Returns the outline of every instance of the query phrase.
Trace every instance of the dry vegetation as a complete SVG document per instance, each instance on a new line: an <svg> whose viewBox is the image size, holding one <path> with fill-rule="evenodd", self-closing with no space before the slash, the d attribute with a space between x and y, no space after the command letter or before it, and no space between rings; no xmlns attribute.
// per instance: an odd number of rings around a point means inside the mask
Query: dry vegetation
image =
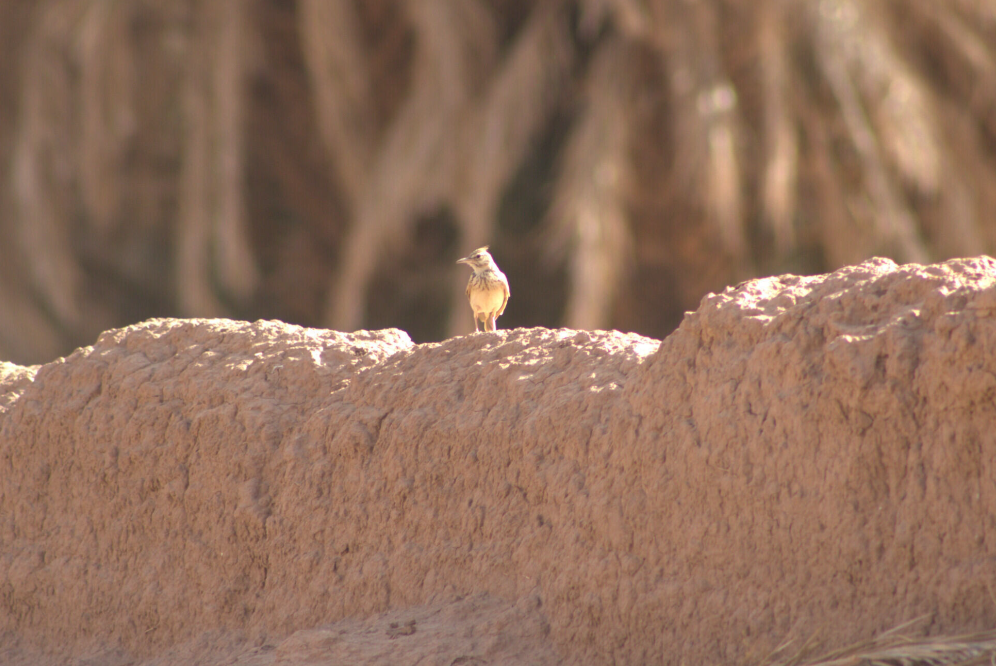
<svg viewBox="0 0 996 666"><path fill-rule="evenodd" d="M212 0L0 0L0 359L44 361L91 340L103 329L155 315L265 317L342 329L399 326L421 341L468 331L471 318L461 296L466 274L452 263L462 252L489 242L512 283L512 302L501 324L626 329L663 337L704 293L751 276L779 272L820 272L876 254L913 262L992 252L996 236L996 0L541 0Z"/></svg>
<svg viewBox="0 0 996 666"><path fill-rule="evenodd" d="M905 632L914 625L921 624L924 618L918 618L866 641L815 657L807 654L812 651L808 645L796 650L792 656L785 657L785 653L791 653L792 643L786 643L764 662L764 666L989 666L996 662L996 631L957 636L941 636L929 638L910 638Z"/></svg>

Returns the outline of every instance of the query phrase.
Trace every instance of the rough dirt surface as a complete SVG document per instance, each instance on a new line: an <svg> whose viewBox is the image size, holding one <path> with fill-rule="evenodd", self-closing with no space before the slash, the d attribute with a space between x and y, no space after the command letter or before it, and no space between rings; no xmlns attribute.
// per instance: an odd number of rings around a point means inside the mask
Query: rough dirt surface
<svg viewBox="0 0 996 666"><path fill-rule="evenodd" d="M787 638L816 638L828 649L864 638L926 613L928 633L958 633L996 626L996 261L980 257L923 267L876 260L817 277L784 276L749 282L709 298L664 342L612 332L516 329L415 346L398 330L345 334L263 322L156 320L103 334L95 345L35 369L0 364L0 663L106 664L187 662L256 664L365 663L373 664L754 663Z"/></svg>

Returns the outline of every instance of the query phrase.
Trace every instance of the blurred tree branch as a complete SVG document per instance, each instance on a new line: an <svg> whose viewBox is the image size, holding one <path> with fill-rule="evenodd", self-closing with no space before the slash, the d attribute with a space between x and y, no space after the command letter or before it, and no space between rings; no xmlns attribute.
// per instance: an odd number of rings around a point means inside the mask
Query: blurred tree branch
<svg viewBox="0 0 996 666"><path fill-rule="evenodd" d="M395 324L425 341L465 331L464 276L452 262L467 250L487 242L511 281L513 297L502 324L624 328L662 337L708 291L756 274L824 271L877 254L909 262L992 252L996 234L996 3L984 0L763 0L758 2L655 0L350 0L346 1L194 0L0 0L0 309L0 358L36 363L91 341L98 331L153 315L271 317L347 329Z"/></svg>

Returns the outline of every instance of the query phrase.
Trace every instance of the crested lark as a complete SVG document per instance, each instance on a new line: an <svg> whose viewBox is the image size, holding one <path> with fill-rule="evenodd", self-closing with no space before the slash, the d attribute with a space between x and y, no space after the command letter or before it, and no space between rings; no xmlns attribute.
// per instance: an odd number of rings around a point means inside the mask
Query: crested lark
<svg viewBox="0 0 996 666"><path fill-rule="evenodd" d="M466 257L456 262L469 265L473 271L467 286L466 291L474 315L475 332L479 331L479 322L484 321L485 331L496 331L496 320L504 311L510 295L508 282L505 275L500 270L488 252L488 245L476 250Z"/></svg>

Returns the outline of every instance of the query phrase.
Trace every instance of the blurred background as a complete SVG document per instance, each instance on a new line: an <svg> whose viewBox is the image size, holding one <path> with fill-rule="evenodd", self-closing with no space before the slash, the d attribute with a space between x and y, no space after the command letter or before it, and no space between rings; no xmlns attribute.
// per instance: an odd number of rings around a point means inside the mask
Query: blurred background
<svg viewBox="0 0 996 666"><path fill-rule="evenodd" d="M421 343L473 330L463 290L470 272L454 260L485 243L510 279L512 298L498 325L621 329L663 338L707 293L758 275L823 272L876 255L911 263L990 253L996 244L996 0L35 0L0 0L0 360L43 363L93 341L99 332L154 316L264 318L341 330L400 327Z"/></svg>

